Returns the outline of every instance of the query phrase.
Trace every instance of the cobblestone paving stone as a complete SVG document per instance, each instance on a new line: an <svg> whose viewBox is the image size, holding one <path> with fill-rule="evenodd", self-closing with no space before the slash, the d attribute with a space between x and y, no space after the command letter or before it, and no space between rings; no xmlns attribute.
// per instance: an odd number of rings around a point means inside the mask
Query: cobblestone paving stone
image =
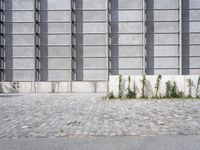
<svg viewBox="0 0 200 150"><path fill-rule="evenodd" d="M28 95L0 95L0 138L25 138L30 137L34 138L41 137L39 138L68 137L109 136L136 136L171 135L179 134L184 135L192 135L196 134L200 135L200 100L119 100L111 101L101 100L103 95L99 94L30 94Z"/></svg>

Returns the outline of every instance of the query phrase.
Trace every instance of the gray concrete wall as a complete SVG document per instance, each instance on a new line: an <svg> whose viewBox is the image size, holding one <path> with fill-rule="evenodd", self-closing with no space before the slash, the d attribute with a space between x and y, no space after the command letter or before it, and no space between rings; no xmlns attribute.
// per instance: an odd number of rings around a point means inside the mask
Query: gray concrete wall
<svg viewBox="0 0 200 150"><path fill-rule="evenodd" d="M2 20L5 24L1 24L3 36L1 45L1 81L79 81L108 80L109 75L141 75L145 73L149 75L159 74L168 75L177 75L181 73L185 75L193 75L200 74L200 1L196 0L182 0L182 6L179 0L146 0L145 5L143 0L86 0L6 0L2 6L3 11ZM182 33L182 38L179 34ZM178 9L182 7L182 10Z"/></svg>
<svg viewBox="0 0 200 150"><path fill-rule="evenodd" d="M92 82L0 82L0 93L107 93L108 91L108 82L106 81L94 81Z"/></svg>

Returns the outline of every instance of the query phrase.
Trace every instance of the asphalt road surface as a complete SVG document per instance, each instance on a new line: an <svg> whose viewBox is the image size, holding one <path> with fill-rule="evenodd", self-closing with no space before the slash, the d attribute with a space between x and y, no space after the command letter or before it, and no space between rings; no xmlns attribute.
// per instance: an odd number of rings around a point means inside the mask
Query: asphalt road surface
<svg viewBox="0 0 200 150"><path fill-rule="evenodd" d="M200 150L200 136L157 136L155 137L108 137L86 138L46 138L38 139L40 138L30 139L31 138L25 139L0 139L0 150Z"/></svg>

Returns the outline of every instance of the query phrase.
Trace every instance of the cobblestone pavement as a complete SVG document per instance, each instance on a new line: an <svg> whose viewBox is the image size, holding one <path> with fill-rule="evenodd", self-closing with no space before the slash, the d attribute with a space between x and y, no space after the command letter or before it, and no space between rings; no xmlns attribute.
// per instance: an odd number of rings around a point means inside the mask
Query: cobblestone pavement
<svg viewBox="0 0 200 150"><path fill-rule="evenodd" d="M0 95L0 138L10 138L45 137L75 137L98 136L133 136L138 135L142 136L161 135L172 135L176 134L181 135L193 135L195 134L200 135L200 100L122 100L110 101L102 100L102 95L98 94L31 94L29 95Z"/></svg>

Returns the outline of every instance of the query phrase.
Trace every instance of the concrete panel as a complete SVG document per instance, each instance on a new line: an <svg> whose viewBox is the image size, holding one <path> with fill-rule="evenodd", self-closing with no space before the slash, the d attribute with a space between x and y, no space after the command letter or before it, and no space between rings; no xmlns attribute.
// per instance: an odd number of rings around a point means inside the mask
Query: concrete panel
<svg viewBox="0 0 200 150"><path fill-rule="evenodd" d="M72 86L73 90L72 92L79 93L84 92L95 93L93 92L102 93L106 93L108 88L108 83L106 82L65 82L57 82L53 81L55 82L1 82L1 93L67 93L71 92L71 88Z"/></svg>
<svg viewBox="0 0 200 150"><path fill-rule="evenodd" d="M8 57L12 57L10 56L17 57L34 57L35 54L34 47L5 47L5 56Z"/></svg>
<svg viewBox="0 0 200 150"><path fill-rule="evenodd" d="M118 10L120 11L112 11L111 14L111 21L142 21L142 11L122 11Z"/></svg>
<svg viewBox="0 0 200 150"><path fill-rule="evenodd" d="M76 23L75 26L76 27L75 32L78 33L106 33L106 27L107 27L106 23Z"/></svg>
<svg viewBox="0 0 200 150"><path fill-rule="evenodd" d="M46 35L41 35L41 44L44 45L48 44L49 45L69 45L70 43L70 38L71 40L70 35L48 35L48 39Z"/></svg>
<svg viewBox="0 0 200 150"><path fill-rule="evenodd" d="M196 68L200 69L200 57L191 57L190 60L190 68L195 68L196 70Z"/></svg>
<svg viewBox="0 0 200 150"><path fill-rule="evenodd" d="M142 44L142 34L118 34L120 35L116 34L112 34L111 40L111 44L128 45L138 45Z"/></svg>
<svg viewBox="0 0 200 150"><path fill-rule="evenodd" d="M189 0L188 2L189 6L186 6L187 3L183 4L183 8L185 8L189 7L191 9L196 8L200 8L200 5L199 0Z"/></svg>
<svg viewBox="0 0 200 150"><path fill-rule="evenodd" d="M86 93L95 92L95 82L72 82L72 92L75 93Z"/></svg>
<svg viewBox="0 0 200 150"><path fill-rule="evenodd" d="M147 45L147 51L148 49L147 56L178 56L179 50L178 46L155 46L152 48L153 47L148 47Z"/></svg>
<svg viewBox="0 0 200 150"><path fill-rule="evenodd" d="M69 93L71 91L70 82L57 82L58 86L58 88L56 88L55 92L58 93Z"/></svg>
<svg viewBox="0 0 200 150"><path fill-rule="evenodd" d="M36 86L35 85L36 89L36 92L39 93L65 93L70 91L70 87L69 82L35 82Z"/></svg>
<svg viewBox="0 0 200 150"><path fill-rule="evenodd" d="M147 36L148 40L148 44L178 44L178 40L179 38L178 34L153 34L155 35L148 34Z"/></svg>
<svg viewBox="0 0 200 150"><path fill-rule="evenodd" d="M114 57L111 61L111 65L112 69L118 69L116 68L121 69L123 68L128 69L128 68L131 69L142 68L142 59L140 58L120 58L116 59L118 58L114 59Z"/></svg>
<svg viewBox="0 0 200 150"><path fill-rule="evenodd" d="M37 87L37 91L35 92L40 93L52 93L53 91L53 83L49 82L37 82L34 84L38 84L36 85Z"/></svg>
<svg viewBox="0 0 200 150"><path fill-rule="evenodd" d="M118 7L120 9L142 9L142 5L143 7L142 2L141 0L136 0L132 1L128 0L116 0L118 1L114 0L111 0L112 4L114 8Z"/></svg>
<svg viewBox="0 0 200 150"><path fill-rule="evenodd" d="M130 70L124 69L123 70L117 69L118 70L112 69L111 71L111 75L120 75L118 74L125 75L142 75L142 68L140 69L136 68L138 69L131 69L133 70L128 69Z"/></svg>
<svg viewBox="0 0 200 150"><path fill-rule="evenodd" d="M179 73L178 69L154 69L154 74L157 75L161 74L164 75L178 75Z"/></svg>
<svg viewBox="0 0 200 150"><path fill-rule="evenodd" d="M41 2L41 9L57 10L61 10L70 9L70 1L68 0L55 0L57 1L53 0L44 0L42 1Z"/></svg>
<svg viewBox="0 0 200 150"><path fill-rule="evenodd" d="M142 56L142 46L111 46L111 57L137 57Z"/></svg>
<svg viewBox="0 0 200 150"><path fill-rule="evenodd" d="M34 34L34 23L5 23L5 33L8 34Z"/></svg>
<svg viewBox="0 0 200 150"><path fill-rule="evenodd" d="M35 81L35 70L5 70L5 80L8 81Z"/></svg>
<svg viewBox="0 0 200 150"><path fill-rule="evenodd" d="M16 82L1 82L1 89L2 91L0 92L5 93L17 93L18 89L17 91L18 84L17 86Z"/></svg>
<svg viewBox="0 0 200 150"><path fill-rule="evenodd" d="M86 11L88 10L80 11L76 11L75 9L75 17L74 21L106 21L106 11Z"/></svg>
<svg viewBox="0 0 200 150"><path fill-rule="evenodd" d="M76 73L77 71L77 81L83 81L81 80L90 81L105 81L109 78L107 78L108 74L107 70L83 70L85 71L81 70L77 70Z"/></svg>
<svg viewBox="0 0 200 150"><path fill-rule="evenodd" d="M167 10L146 10L146 17L147 21L169 21L178 20L178 10L169 10L171 11Z"/></svg>
<svg viewBox="0 0 200 150"><path fill-rule="evenodd" d="M108 83L106 82L96 82L96 92L99 93L107 93L108 89Z"/></svg>
<svg viewBox="0 0 200 150"><path fill-rule="evenodd" d="M200 22L187 22L189 23L184 23L184 27L183 25L184 29L183 27L183 32L187 32L185 33L190 32L200 32Z"/></svg>
<svg viewBox="0 0 200 150"><path fill-rule="evenodd" d="M17 88L17 92L20 93L34 93L35 91L35 83L33 82L18 82Z"/></svg>
<svg viewBox="0 0 200 150"><path fill-rule="evenodd" d="M34 1L32 0L6 0L5 3L5 8L8 9L25 10L33 10L34 8Z"/></svg>
<svg viewBox="0 0 200 150"><path fill-rule="evenodd" d="M68 11L57 11L53 10L55 11L40 11L40 19L43 23L45 21L54 22L63 22L70 21L70 12Z"/></svg>
<svg viewBox="0 0 200 150"><path fill-rule="evenodd" d="M9 11L5 13L5 21L8 22L34 22L34 11L13 11L15 12L11 11Z"/></svg>
<svg viewBox="0 0 200 150"><path fill-rule="evenodd" d="M41 81L70 81L71 79L71 71L69 70L42 70L40 71L41 73Z"/></svg>
<svg viewBox="0 0 200 150"><path fill-rule="evenodd" d="M150 33L172 33L176 32L174 33L178 32L179 28L179 23L177 22L149 22L148 21L147 26L149 26L147 32Z"/></svg>
<svg viewBox="0 0 200 150"><path fill-rule="evenodd" d="M33 93L34 91L34 83L30 82L3 82L1 83L2 91L0 92L5 93Z"/></svg>
<svg viewBox="0 0 200 150"><path fill-rule="evenodd" d="M192 75L199 75L200 73L200 69L190 69L190 72L188 72ZM187 70L186 69L186 71L187 71Z"/></svg>
<svg viewBox="0 0 200 150"><path fill-rule="evenodd" d="M5 35L5 41L6 45L30 45L28 46L34 45L34 35Z"/></svg>
<svg viewBox="0 0 200 150"><path fill-rule="evenodd" d="M111 29L112 33L142 33L142 23L137 23L139 22L133 23L127 22L129 23L111 23Z"/></svg>
<svg viewBox="0 0 200 150"><path fill-rule="evenodd" d="M147 6L147 8L162 9L177 9L178 8L178 4L179 0L152 0L154 1L150 0L146 0Z"/></svg>
<svg viewBox="0 0 200 150"><path fill-rule="evenodd" d="M55 33L69 33L71 32L70 28L70 24L68 23L40 23L40 28L41 32L39 33L45 33L43 34L52 33L50 34Z"/></svg>
<svg viewBox="0 0 200 150"><path fill-rule="evenodd" d="M83 45L81 44L90 45L105 45L106 43L106 35L98 34L100 35L94 34L96 35L90 35L86 34L82 36L79 35L81 34L76 34L75 36L77 40L77 45Z"/></svg>
<svg viewBox="0 0 200 150"><path fill-rule="evenodd" d="M182 13L183 19L182 17L183 21L195 20L197 20L195 21L200 20L200 10L183 10Z"/></svg>
<svg viewBox="0 0 200 150"><path fill-rule="evenodd" d="M77 65L77 69L83 69L81 68L88 69L106 69L107 65L106 66L107 62L107 59L105 58L87 58L81 59L83 58L78 58L76 59Z"/></svg>
<svg viewBox="0 0 200 150"><path fill-rule="evenodd" d="M116 96L118 96L119 90L117 87L119 87L119 77L117 76L110 76L109 79L110 77L109 84L109 92L114 92L112 93Z"/></svg>
<svg viewBox="0 0 200 150"><path fill-rule="evenodd" d="M88 1L80 0L76 0L75 3L75 5L76 3L75 8L80 9L103 9L104 8L105 10L106 6L107 1L105 0L100 0L102 1L96 0L86 0Z"/></svg>
<svg viewBox="0 0 200 150"><path fill-rule="evenodd" d="M34 69L35 65L34 67L34 60L35 62L34 58L22 58L24 59L16 58L12 58L8 59L9 58L5 59L5 67L11 69L11 68L14 69Z"/></svg>
<svg viewBox="0 0 200 150"><path fill-rule="evenodd" d="M41 65L46 64L44 63L48 62L48 69L69 69L71 68L71 64L70 60L72 59L68 58L47 58L49 59L45 58L42 58L41 63Z"/></svg>
<svg viewBox="0 0 200 150"><path fill-rule="evenodd" d="M70 52L70 47L62 47L56 46L58 47L48 47L48 54L45 56L56 57L70 57L71 51Z"/></svg>
<svg viewBox="0 0 200 150"><path fill-rule="evenodd" d="M83 46L85 47L80 46L76 46L75 48L77 53L77 56L80 57L106 57L107 52L105 51L107 51L106 46Z"/></svg>
<svg viewBox="0 0 200 150"><path fill-rule="evenodd" d="M195 33L197 34L191 34L188 36L184 36L183 39L183 43L189 43L187 42L188 40L190 44L200 44L200 34Z"/></svg>
<svg viewBox="0 0 200 150"><path fill-rule="evenodd" d="M190 45L189 47L189 45L186 47L183 48L188 48L189 50L190 51L185 50L187 49L183 50L183 56L189 56L187 55L192 56L200 56L200 46L196 45Z"/></svg>
<svg viewBox="0 0 200 150"><path fill-rule="evenodd" d="M178 59L175 57L176 58L172 57L173 58L167 57L169 58L154 58L154 64L155 66L153 67L158 68L178 68ZM168 62L166 63L161 63L163 62Z"/></svg>
<svg viewBox="0 0 200 150"><path fill-rule="evenodd" d="M48 61L48 68L51 69L70 69L71 67L71 59L69 58L49 58Z"/></svg>

